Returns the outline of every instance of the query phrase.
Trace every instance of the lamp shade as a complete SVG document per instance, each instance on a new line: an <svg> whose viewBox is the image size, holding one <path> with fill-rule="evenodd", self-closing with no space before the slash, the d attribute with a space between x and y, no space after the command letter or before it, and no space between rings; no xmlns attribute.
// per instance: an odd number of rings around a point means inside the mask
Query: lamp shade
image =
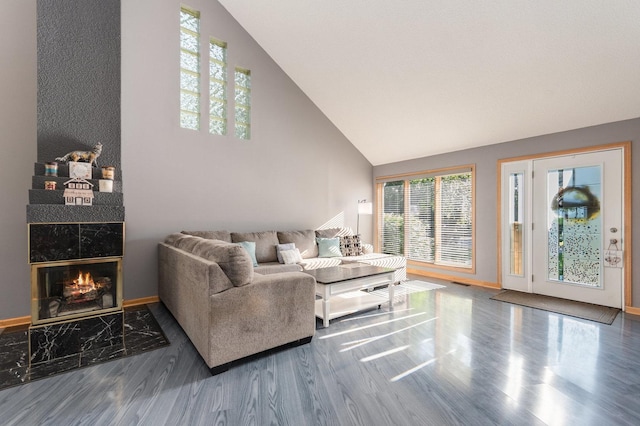
<svg viewBox="0 0 640 426"><path fill-rule="evenodd" d="M359 202L358 205L358 215L370 215L373 213L372 206L372 202Z"/></svg>

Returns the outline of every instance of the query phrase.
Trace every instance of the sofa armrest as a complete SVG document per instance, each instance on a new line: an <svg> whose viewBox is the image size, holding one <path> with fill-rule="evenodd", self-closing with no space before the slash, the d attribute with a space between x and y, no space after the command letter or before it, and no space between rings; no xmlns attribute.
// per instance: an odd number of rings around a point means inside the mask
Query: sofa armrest
<svg viewBox="0 0 640 426"><path fill-rule="evenodd" d="M161 243L158 246L158 294L160 299L176 319L197 349L203 357L208 354L209 346L207 332L210 306L209 301L209 296L233 287L226 275L216 263L206 260L180 249Z"/></svg>
<svg viewBox="0 0 640 426"><path fill-rule="evenodd" d="M211 305L209 321L210 353L205 359L210 368L224 364L260 352L313 336L315 332L315 279L310 275L300 272L288 272L265 275L255 274L253 283L242 287L235 287L223 292L211 295L210 300Z"/></svg>
<svg viewBox="0 0 640 426"><path fill-rule="evenodd" d="M366 243L362 243L363 254L369 254L374 252L374 246L371 244Z"/></svg>

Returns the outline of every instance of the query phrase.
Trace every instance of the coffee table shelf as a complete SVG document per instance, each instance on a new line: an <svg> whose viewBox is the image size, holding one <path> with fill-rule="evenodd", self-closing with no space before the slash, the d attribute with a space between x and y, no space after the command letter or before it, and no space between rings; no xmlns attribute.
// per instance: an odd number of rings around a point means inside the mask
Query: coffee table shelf
<svg viewBox="0 0 640 426"><path fill-rule="evenodd" d="M383 298L366 293L361 290L393 284L395 268L385 268L363 264L350 264L333 267L304 271L316 278L316 295L321 298L316 300L315 311L316 317L323 319L323 327L329 327L329 320L374 307L386 302ZM393 286L391 285L389 292L389 301L393 301Z"/></svg>

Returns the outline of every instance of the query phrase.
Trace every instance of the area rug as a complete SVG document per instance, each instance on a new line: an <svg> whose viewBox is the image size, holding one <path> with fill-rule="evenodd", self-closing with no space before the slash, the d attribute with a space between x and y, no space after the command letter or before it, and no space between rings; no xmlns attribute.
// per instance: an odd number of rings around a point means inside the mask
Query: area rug
<svg viewBox="0 0 640 426"><path fill-rule="evenodd" d="M394 298L404 296L409 294L445 288L445 286L441 285L418 280L408 280L394 286ZM388 300L389 296L388 286L369 292L371 294Z"/></svg>
<svg viewBox="0 0 640 426"><path fill-rule="evenodd" d="M533 308L583 319L611 325L621 309L580 302L557 298L549 296L528 293L511 290L505 290L490 298L491 299Z"/></svg>
<svg viewBox="0 0 640 426"><path fill-rule="evenodd" d="M84 355L80 354L58 359L54 361L41 363L35 366L29 366L29 334L27 326L14 327L0 330L0 390L62 373L112 360L135 355L169 345L170 343L152 313L146 305L124 308L124 335L120 344L100 349Z"/></svg>

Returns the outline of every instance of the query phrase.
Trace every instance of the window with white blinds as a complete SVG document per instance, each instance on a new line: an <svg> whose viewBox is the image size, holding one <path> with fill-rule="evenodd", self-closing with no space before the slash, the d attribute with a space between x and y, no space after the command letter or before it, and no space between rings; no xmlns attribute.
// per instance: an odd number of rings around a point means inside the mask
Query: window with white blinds
<svg viewBox="0 0 640 426"><path fill-rule="evenodd" d="M473 268L473 198L474 190L472 165L451 171L423 172L406 176L401 179L385 178L378 179L378 218L377 241L381 251L388 254L405 255L408 260L420 263L467 268Z"/></svg>
<svg viewBox="0 0 640 426"><path fill-rule="evenodd" d="M379 232L381 243L380 245L382 253L404 255L404 181L397 181L395 182L385 182L382 186L383 199L382 208L378 211L381 216L379 222L381 225Z"/></svg>

